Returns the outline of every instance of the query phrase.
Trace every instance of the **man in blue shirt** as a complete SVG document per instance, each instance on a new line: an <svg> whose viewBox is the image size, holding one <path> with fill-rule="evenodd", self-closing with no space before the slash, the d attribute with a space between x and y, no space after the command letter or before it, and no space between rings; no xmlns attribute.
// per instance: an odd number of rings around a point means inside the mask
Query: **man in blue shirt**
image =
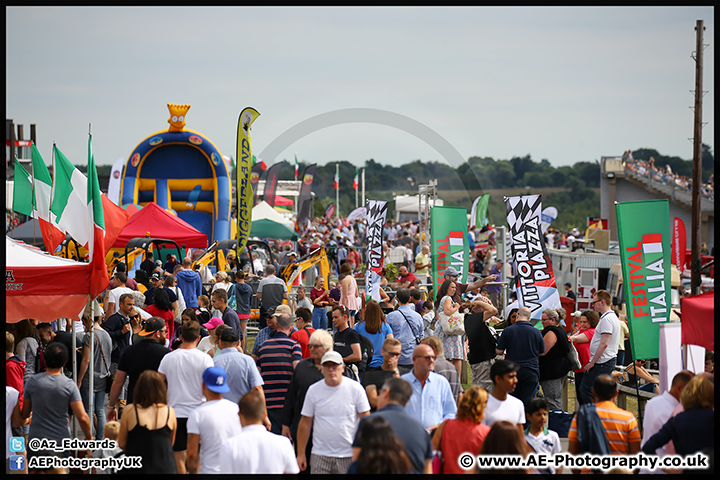
<svg viewBox="0 0 720 480"><path fill-rule="evenodd" d="M238 332L231 328L227 328L222 332L218 342L218 346L221 350L221 354L214 357L213 361L215 365L223 368L227 373L227 384L230 388L229 392L223 393L223 397L235 403L237 403L241 397L253 389L264 397L264 392L263 388L264 382L257 367L255 362L251 356L240 352L237 348L239 341L239 337Z"/></svg>
<svg viewBox="0 0 720 480"><path fill-rule="evenodd" d="M394 337L401 341L402 347L401 354L398 364L398 369L401 374L408 373L413 367L413 349L419 344L422 339L423 329L423 322L422 318L409 303L410 297L410 289L402 288L397 291L396 296L400 306L394 311L389 313L385 320L392 329Z"/></svg>
<svg viewBox="0 0 720 480"><path fill-rule="evenodd" d="M429 433L445 420L455 418L457 408L450 385L446 378L433 372L435 361L435 353L429 345L422 344L415 347L412 357L413 361L413 369L400 377L411 385L413 392L406 406L406 412L412 417L421 422Z"/></svg>
<svg viewBox="0 0 720 480"><path fill-rule="evenodd" d="M539 356L545 352L544 340L539 330L530 324L531 312L528 307L521 307L517 313L517 319L514 324L504 329L497 343L496 354L501 355L506 352L506 358L520 365L517 375L517 386L514 392L509 393L526 403L535 396L539 388Z"/></svg>

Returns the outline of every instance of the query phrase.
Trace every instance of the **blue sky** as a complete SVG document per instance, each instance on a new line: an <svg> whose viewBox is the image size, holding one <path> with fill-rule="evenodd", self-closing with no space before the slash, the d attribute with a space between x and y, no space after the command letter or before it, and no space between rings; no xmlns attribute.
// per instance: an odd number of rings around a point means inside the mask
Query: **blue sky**
<svg viewBox="0 0 720 480"><path fill-rule="evenodd" d="M548 159L555 167L622 153L626 149L655 148L663 154L692 159L693 111L695 28L697 19L705 22L704 100L703 113L703 142L714 148L714 9L710 7L438 7L316 8L260 7L210 8L6 7L6 117L20 124L36 123L39 149L48 164L53 141L75 164L87 163L87 124L92 124L94 154L98 164L109 164L128 155L146 136L168 127L167 103L190 103L186 127L208 136L225 155L235 157L237 118L243 107L252 106L262 114L253 125L253 146L256 154L287 130L313 116L342 109L374 108L409 117L438 133L466 158L480 155L503 159L530 154L534 160ZM405 130L384 125L353 123L327 127L310 134L287 147L276 159L265 159L269 164L282 159L321 163L346 160L360 166L369 158L393 166L413 161L446 161L441 153Z"/></svg>

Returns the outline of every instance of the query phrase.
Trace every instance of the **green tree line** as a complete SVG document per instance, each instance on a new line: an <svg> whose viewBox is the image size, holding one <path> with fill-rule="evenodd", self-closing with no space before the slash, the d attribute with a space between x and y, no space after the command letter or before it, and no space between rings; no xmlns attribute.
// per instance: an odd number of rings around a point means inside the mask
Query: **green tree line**
<svg viewBox="0 0 720 480"><path fill-rule="evenodd" d="M600 187L600 165L598 161L580 161L571 166L554 167L547 159L536 161L529 155L498 160L488 157L473 156L461 165L453 166L446 162L417 160L398 166L380 164L373 159L366 160L361 168L365 169L365 198L392 202L396 195L417 195L419 185L437 179L440 196L448 206L465 206L469 210L473 200L487 190L526 189L524 193L532 193L533 189L555 189L543 195L543 206L554 205L560 213L553 225L561 229L582 228L588 216L598 216L600 212L600 198L596 190ZM337 163L340 175L339 212L343 217L355 208L355 192L352 186L357 166L345 160L316 166L312 189L315 193L314 216L321 216L329 204L335 202L334 178ZM692 178L692 161L663 155L654 149L640 148L632 152L634 159L647 160L653 157L658 168L669 164L674 173ZM499 194L491 196L488 217L492 223L502 224L505 220L504 198ZM710 146L703 144L702 166L704 182L714 171L714 157ZM280 180L294 180L294 161L284 160L279 175ZM99 176L110 175L111 165L98 165ZM305 169L312 161L299 161L299 176ZM443 192L453 191L456 195L445 200ZM81 171L86 172L86 165L77 165ZM393 214L394 206L391 202L389 214Z"/></svg>

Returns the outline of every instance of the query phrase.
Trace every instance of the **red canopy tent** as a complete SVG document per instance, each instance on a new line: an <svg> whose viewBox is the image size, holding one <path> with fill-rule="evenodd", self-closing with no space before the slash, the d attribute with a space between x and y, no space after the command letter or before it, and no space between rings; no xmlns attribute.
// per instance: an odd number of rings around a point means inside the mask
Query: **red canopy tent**
<svg viewBox="0 0 720 480"><path fill-rule="evenodd" d="M714 351L714 291L703 294L689 297L683 297L681 300L681 343L684 345L698 345L703 347L709 351Z"/></svg>
<svg viewBox="0 0 720 480"><path fill-rule="evenodd" d="M208 248L208 237L183 220L163 209L153 202L145 206L131 217L111 248L124 248L130 239L148 236L173 240L180 245L184 245L189 248Z"/></svg>
<svg viewBox="0 0 720 480"><path fill-rule="evenodd" d="M293 200L287 198L276 194L275 199L275 206L290 206L294 204Z"/></svg>
<svg viewBox="0 0 720 480"><path fill-rule="evenodd" d="M6 236L6 322L13 323L30 318L43 322L50 322L58 318L78 318L84 310L89 298L90 274L87 264L53 256L39 250L16 241Z"/></svg>

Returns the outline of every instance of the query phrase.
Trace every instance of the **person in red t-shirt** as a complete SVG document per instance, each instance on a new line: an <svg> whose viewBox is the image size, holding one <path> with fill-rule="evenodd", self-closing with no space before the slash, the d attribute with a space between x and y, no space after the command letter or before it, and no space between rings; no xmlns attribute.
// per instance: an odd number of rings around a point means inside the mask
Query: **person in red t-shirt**
<svg viewBox="0 0 720 480"><path fill-rule="evenodd" d="M396 290L402 288L411 288L414 281L418 278L404 266L400 266L398 269L399 278L397 283L393 285Z"/></svg>
<svg viewBox="0 0 720 480"><path fill-rule="evenodd" d="M153 304L146 307L146 312L153 316L161 318L165 321L168 331L167 338L173 338L174 328L174 321L175 315L167 293L164 289L158 289L153 295Z"/></svg>
<svg viewBox="0 0 720 480"><path fill-rule="evenodd" d="M312 313L308 308L300 307L295 310L297 331L292 333L290 337L295 340L300 344L302 352L302 358L305 359L310 357L310 350L308 346L310 336L314 333L315 329L312 326Z"/></svg>
<svg viewBox="0 0 720 480"><path fill-rule="evenodd" d="M18 356L14 354L15 344L15 339L13 334L6 331L6 385L14 388L19 391L18 403L22 409L24 386L24 376L26 368L26 362L22 361Z"/></svg>

